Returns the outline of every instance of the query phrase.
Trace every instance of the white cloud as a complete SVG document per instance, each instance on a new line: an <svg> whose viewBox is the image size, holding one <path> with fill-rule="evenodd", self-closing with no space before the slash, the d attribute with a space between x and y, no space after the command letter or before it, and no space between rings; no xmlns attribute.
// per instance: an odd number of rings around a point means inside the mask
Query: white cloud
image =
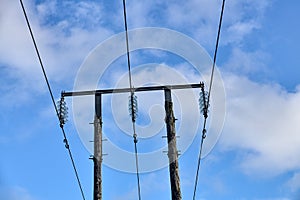
<svg viewBox="0 0 300 200"><path fill-rule="evenodd" d="M295 173L291 179L287 182L287 186L291 189L292 192L295 192L300 191L300 173L298 172L299 173Z"/></svg>
<svg viewBox="0 0 300 200"><path fill-rule="evenodd" d="M60 21L56 21L52 24L45 23L50 18L62 13L60 5L56 2L48 1L36 6L30 1L25 1L24 3L43 62L46 72L51 83L64 83L73 84L69 81L74 77L77 70L85 57L89 52L93 48L100 42L111 34L110 30L104 28L100 25L92 29L85 29L85 24L95 19L95 15L101 9L92 3L79 2L75 5L69 4L69 9L73 11L69 13L68 18L64 18ZM30 100L31 93L40 94L46 92L46 86L30 35L19 2L15 1L3 0L0 10L1 14L0 22L0 58L1 76L6 84L1 87L1 91L5 93L1 101L15 104L18 102L11 102L13 94L18 93L19 97L18 101L22 102ZM69 15L77 16L75 18L83 20L82 15L86 21L77 21L73 19L74 17ZM50 14L45 14L45 7L50 8Z"/></svg>
<svg viewBox="0 0 300 200"><path fill-rule="evenodd" d="M223 43L228 44L239 44L243 41L244 37L250 34L254 31L259 29L260 27L259 21L255 20L250 20L246 21L242 21L236 22L230 25L224 30Z"/></svg>
<svg viewBox="0 0 300 200"><path fill-rule="evenodd" d="M227 96L227 114L223 134L221 138L220 143L224 148L229 150L233 149L245 152L245 156L240 158L241 166L246 173L257 173L263 175L275 175L300 168L300 159L297 153L300 151L299 122L300 119L298 114L300 110L298 103L300 100L300 91L293 93L288 93L278 85L274 84L261 84L253 82L244 77L240 77L228 74L224 77Z"/></svg>
<svg viewBox="0 0 300 200"><path fill-rule="evenodd" d="M183 3L179 3L174 1L166 6L166 10L168 22L166 25L173 27L191 35L197 39L203 45L210 49L214 48L214 45L218 27L221 5L222 1L212 1L204 0L200 1L194 0L188 0ZM250 34L255 30L260 28L262 18L266 10L270 5L272 1L266 0L260 1L256 0L254 1L226 1L222 30L222 36L221 44L238 44L243 43L244 37Z"/></svg>
<svg viewBox="0 0 300 200"><path fill-rule="evenodd" d="M163 1L156 0L152 1L127 1L127 11L128 25L129 29L136 28L154 26L161 26L177 30L187 34L197 39L203 45L210 49L214 48L218 25L221 6L222 1L214 0L188 0L183 2L175 0L165 2ZM222 38L221 43L226 45L231 44L235 45L243 42L244 37L250 34L261 27L261 22L265 12L272 2L269 0L256 0L252 1L248 0L246 1L227 1L225 9L222 33ZM122 6L120 3L116 12L111 14L111 18L113 18L113 24L124 31L122 13Z"/></svg>
<svg viewBox="0 0 300 200"><path fill-rule="evenodd" d="M36 200L27 190L21 187L17 186L16 187L6 188L0 188L0 198L4 200Z"/></svg>
<svg viewBox="0 0 300 200"><path fill-rule="evenodd" d="M115 3L111 3L116 12L109 11L105 2L81 1L76 2L70 1L55 1L45 0L35 6L32 1L24 2L48 76L51 82L61 84L66 82L70 85L80 64L91 49L106 38L113 34L114 29L123 30L122 10L121 3L116 8ZM2 101L7 102L16 91L18 87L20 99L30 100L30 92L45 93L45 84L33 46L19 2L15 1L3 0L1 4L0 33L0 60L1 68L6 68L4 78L12 80L8 86L0 88L6 91ZM189 33L203 43L209 44L212 49L214 44L220 6L220 1L202 1L190 0L183 3L177 1L165 2L157 1L137 2L128 2L128 9L129 27L162 26L174 28ZM227 2L225 17L224 36L222 40L224 43L241 41L245 35L250 33L253 29L258 28L260 23L259 18L267 7L269 1L248 1L244 2L232 1ZM245 11L250 11L246 15Z"/></svg>
<svg viewBox="0 0 300 200"><path fill-rule="evenodd" d="M266 53L262 51L258 50L252 52L248 52L241 49L241 48L236 47L234 48L233 48L230 56L226 63L222 66L225 68L229 71L239 74L243 74L247 75L257 73L266 73L268 70L266 64L269 59L270 56Z"/></svg>
<svg viewBox="0 0 300 200"><path fill-rule="evenodd" d="M252 1L246 0L248 1L227 1L224 13L224 21L222 29L222 38L221 43L226 45L230 44L235 46L243 43L244 38L252 33L256 30L260 29L264 15L267 9L271 4L271 0L261 0L263 1L256 0Z"/></svg>

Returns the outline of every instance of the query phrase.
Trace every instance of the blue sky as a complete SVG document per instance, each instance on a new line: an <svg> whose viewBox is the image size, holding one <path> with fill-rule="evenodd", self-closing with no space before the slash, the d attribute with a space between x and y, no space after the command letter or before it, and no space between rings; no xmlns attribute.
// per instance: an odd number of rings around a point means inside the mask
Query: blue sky
<svg viewBox="0 0 300 200"><path fill-rule="evenodd" d="M214 134L213 119L219 119L222 113L216 109L212 113L212 131L208 132L208 139L205 145L214 147L202 161L196 199L221 199L296 200L300 198L300 143L299 108L298 103L300 99L298 60L300 30L298 21L300 4L298 1L260 0L244 1L228 0L226 5L217 65L223 81L226 95L226 108L224 124L221 134L215 146L209 142L209 136ZM1 94L0 105L1 109L0 144L0 199L16 200L82 199L68 155L63 143L63 139L22 12L19 1L0 0L0 88ZM123 24L122 1L38 0L24 0L25 5L55 97L59 99L61 90L72 91L81 65L92 50L103 41L124 30ZM204 47L210 56L213 55L221 1L211 0L163 1L159 0L147 1L129 0L127 4L129 29L148 27L159 27L171 29L183 33ZM202 76L185 60L171 53L160 50L135 51L131 55L135 85L155 83L199 82ZM93 104L76 104L82 116L73 115L72 99L67 99L70 111L70 118L65 128L87 200L92 198L93 163L88 159L91 154L91 144L84 142L92 138L93 128L88 123L93 121ZM193 103L182 103L190 100L186 97L198 92L190 93L174 93L175 114L178 119L178 131L181 137L178 141L179 148L183 147L184 135L180 133L186 119L187 127L197 127L190 144L179 160L180 174L183 199L191 199L199 147L201 120L190 120L200 116ZM139 128L144 131L138 135L143 138L138 144L139 150L143 153L164 147L165 141L160 137L165 134L163 104L163 99L161 93L154 93L150 96L139 94L140 109ZM130 120L127 110L127 95L121 96L105 97L104 129L105 137L121 148L130 151L134 150L130 130ZM104 164L103 169L103 199L118 199L122 200L137 199L135 175ZM143 199L170 199L170 188L167 167L141 174L141 189ZM122 56L107 67L98 85L109 88L128 84L127 77L126 57ZM105 162L120 160L104 143ZM113 110L115 105L120 105L120 111ZM161 152L162 160L166 159L166 155ZM212 107L218 108L218 100ZM78 101L89 102L89 98ZM133 164L124 162L125 167ZM192 113L187 118L185 113ZM157 160L147 160L153 163Z"/></svg>

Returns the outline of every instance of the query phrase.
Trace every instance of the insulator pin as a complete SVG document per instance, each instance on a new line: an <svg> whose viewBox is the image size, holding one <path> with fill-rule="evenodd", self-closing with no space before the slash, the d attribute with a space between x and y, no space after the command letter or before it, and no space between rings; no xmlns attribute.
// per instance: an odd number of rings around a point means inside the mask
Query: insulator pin
<svg viewBox="0 0 300 200"><path fill-rule="evenodd" d="M209 113L208 106L209 108L208 97L208 92L203 90L205 89L203 88L202 88L200 93L199 94L200 98L199 96L199 105L200 111L204 116L206 119L208 116L208 111Z"/></svg>
<svg viewBox="0 0 300 200"><path fill-rule="evenodd" d="M60 101L57 102L58 106L58 112L59 116L60 126L63 126L67 121L68 113L68 109L66 103L64 99L64 97L61 97Z"/></svg>
<svg viewBox="0 0 300 200"><path fill-rule="evenodd" d="M135 122L135 121L137 117L138 109L137 96L132 93L129 97L129 113L131 117L133 122Z"/></svg>

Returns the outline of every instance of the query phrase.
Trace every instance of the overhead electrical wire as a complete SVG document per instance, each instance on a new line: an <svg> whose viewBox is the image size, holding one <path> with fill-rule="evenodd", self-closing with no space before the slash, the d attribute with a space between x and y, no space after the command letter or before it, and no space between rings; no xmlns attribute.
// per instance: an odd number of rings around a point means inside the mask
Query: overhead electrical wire
<svg viewBox="0 0 300 200"><path fill-rule="evenodd" d="M222 24L224 11L225 5L225 0L223 0L222 5L220 17L219 22L217 37L216 42L213 61L213 66L212 68L210 81L208 95L208 100L207 98L208 104L209 104L211 93L213 81L214 74L216 63L218 49L220 36Z"/></svg>
<svg viewBox="0 0 300 200"><path fill-rule="evenodd" d="M128 29L127 23L126 6L126 2L127 1L123 0L123 4L124 22L125 29L126 43L127 60L129 79L130 92L129 107L129 111L131 116L133 132L134 145L135 153L136 174L137 178L138 194L138 199L141 200L140 178L139 175L138 155L137 146L137 141L138 143L137 137L135 124L137 113L137 102L136 97L134 94L134 88L132 82L131 68L130 59L130 50L129 46Z"/></svg>
<svg viewBox="0 0 300 200"><path fill-rule="evenodd" d="M222 6L220 16L218 30L215 48L214 54L213 63L211 74L207 98L206 100L204 95L203 97L204 105L204 111L203 113L204 117L204 121L203 125L202 134L201 140L199 153L198 158L197 168L195 180L193 195L193 200L195 200L198 181L199 172L200 168L202 152L203 144L204 140L206 136L206 131L207 117L208 108L210 100L212 88L214 74L216 63L218 49L221 30L223 18L225 4L225 0L222 1ZM204 94L204 89L202 92L203 96Z"/></svg>
<svg viewBox="0 0 300 200"><path fill-rule="evenodd" d="M83 200L85 200L85 196L82 187L79 177L78 173L69 144L67 138L63 125L61 122L60 115L54 99L54 98L50 84L45 70L40 54L35 40L28 17L27 16L26 10L22 1L23 0L20 0L20 2L23 12L25 18L31 37L33 43L35 48L36 53L38 57L39 62L43 73L51 99L57 116L60 122L60 126L63 136L63 141L68 152L73 168L81 194Z"/></svg>

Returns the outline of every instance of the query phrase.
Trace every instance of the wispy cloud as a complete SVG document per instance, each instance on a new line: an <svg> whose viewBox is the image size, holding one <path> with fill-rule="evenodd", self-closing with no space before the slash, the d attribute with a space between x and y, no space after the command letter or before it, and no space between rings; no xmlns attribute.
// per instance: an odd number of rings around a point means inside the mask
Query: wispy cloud
<svg viewBox="0 0 300 200"><path fill-rule="evenodd" d="M269 71L267 64L270 57L267 53L261 50L256 50L252 52L250 52L238 47L236 47L231 49L231 53L228 60L221 66L224 68L228 71L233 72L231 73L242 74L248 76L254 74L267 74Z"/></svg>
<svg viewBox="0 0 300 200"><path fill-rule="evenodd" d="M287 182L287 186L290 188L292 192L298 192L299 194L300 190L300 173L298 172L299 173L294 173L291 179Z"/></svg>
<svg viewBox="0 0 300 200"><path fill-rule="evenodd" d="M10 200L38 200L32 196L26 189L18 186L14 187L6 188L8 187L2 188L0 186L0 197L1 199Z"/></svg>
<svg viewBox="0 0 300 200"><path fill-rule="evenodd" d="M88 29L85 27L96 18L94 13L98 13L98 9L95 4L82 2L75 5L67 2L60 4L56 2L47 1L42 4L35 6L30 2L24 2L39 49L48 75L51 83L65 83L72 84L72 77L74 77L78 68L90 50L101 41L111 35L110 30L100 26ZM17 1L10 1L6 0L1 3L1 19L0 40L1 44L0 51L0 64L2 75L6 83L6 88L2 86L1 89L6 91L2 101L8 102L13 93L19 92L20 100L25 99L33 92L40 94L45 92L45 85L37 58L25 21L20 5ZM63 9L69 8L67 16L59 16ZM48 14L44 11L45 7L50 9ZM53 20L55 15L58 20ZM70 16L71 14L77 17ZM82 18L83 15L87 17Z"/></svg>

